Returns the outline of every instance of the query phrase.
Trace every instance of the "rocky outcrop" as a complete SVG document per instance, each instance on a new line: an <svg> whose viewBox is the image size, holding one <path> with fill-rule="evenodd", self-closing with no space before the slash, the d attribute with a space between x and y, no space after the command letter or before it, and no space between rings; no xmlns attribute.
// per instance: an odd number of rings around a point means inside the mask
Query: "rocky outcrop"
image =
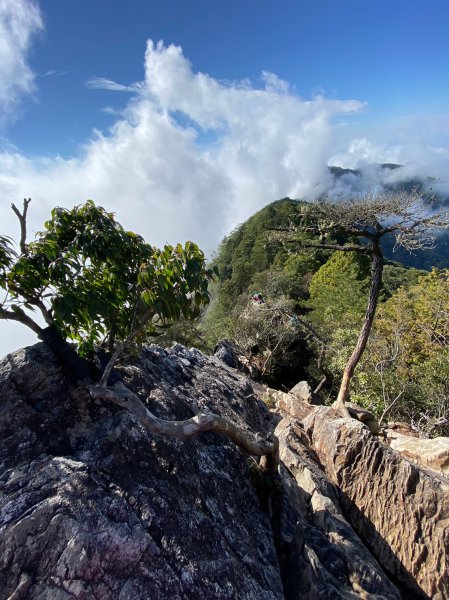
<svg viewBox="0 0 449 600"><path fill-rule="evenodd" d="M252 477L252 463L225 440L209 433L188 443L153 437L137 425L127 411L92 401L85 389L71 386L52 355L42 344L8 356L0 366L0 454L1 466L0 529L0 598L18 597L54 600L74 598L84 599L251 598L274 599L283 597L281 577L269 517L260 507ZM151 346L135 363L121 370L125 382L143 398L158 417L178 419L192 417L191 402L227 416L243 427L264 433L270 417L244 378L213 359L207 359L198 352L178 347L169 352Z"/></svg>
<svg viewBox="0 0 449 600"><path fill-rule="evenodd" d="M414 436L404 435L392 430L387 430L386 433L390 447L417 464L434 470L443 474L449 475L449 437L437 437L432 439L420 438Z"/></svg>
<svg viewBox="0 0 449 600"><path fill-rule="evenodd" d="M311 403L312 399L312 391L310 386L307 381L299 381L289 392L299 400L303 402Z"/></svg>
<svg viewBox="0 0 449 600"><path fill-rule="evenodd" d="M320 465L304 430L298 422L285 417L277 426L276 433L280 439L281 456L284 472L284 501L296 507L296 514L290 516L289 529L285 524L281 540L288 544L288 554L289 572L287 579L292 586L290 598L300 599L307 598L353 598L400 599L401 595L350 525L341 508L338 488L330 482ZM285 507L280 512L284 520L291 511Z"/></svg>
<svg viewBox="0 0 449 600"><path fill-rule="evenodd" d="M277 426L283 463L277 478L270 477L226 439L210 432L185 442L154 436L142 428L126 410L92 399L85 388L72 385L52 353L43 343L12 354L0 362L0 599L108 599L277 599L400 598L400 588L418 596L422 590L446 597L440 567L446 556L440 529L446 509L441 502L438 480L421 480L421 472L387 449L397 460L378 464L376 473L363 463L376 440L362 424L336 420L331 414L304 402L281 420L269 412L244 374L217 359L177 345L166 351L152 345L118 371L125 382L159 418L180 420L190 418L197 409L222 415L241 427L264 436ZM401 486L388 479L409 467L415 469L402 493L402 502L410 519L413 503L422 500L422 532L402 524L408 541L396 547L397 538L387 530L388 510L375 511L363 513L370 477L376 479L374 495L394 498ZM414 559L398 570L396 563L406 561L406 548ZM411 575L417 576L418 586L409 582ZM387 540L390 554L378 540ZM436 574L432 582L429 573L432 564ZM428 536L437 537L433 548ZM394 514L391 523L402 523ZM425 492L424 483L434 490ZM396 577L395 583L385 570Z"/></svg>
<svg viewBox="0 0 449 600"><path fill-rule="evenodd" d="M318 408L303 421L304 427L311 437L311 444L326 472L340 490L340 504L345 515L384 568L402 585L408 588L410 594L437 599L449 598L448 558L449 554L449 480L420 469L383 444L360 423L352 419L337 419L330 409Z"/></svg>

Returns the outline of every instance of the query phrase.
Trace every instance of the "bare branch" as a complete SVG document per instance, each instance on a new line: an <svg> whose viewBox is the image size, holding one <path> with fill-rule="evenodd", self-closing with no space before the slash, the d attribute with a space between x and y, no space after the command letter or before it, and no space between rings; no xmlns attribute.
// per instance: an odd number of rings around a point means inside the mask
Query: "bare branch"
<svg viewBox="0 0 449 600"><path fill-rule="evenodd" d="M14 286L10 285L10 288L16 293L20 295L25 299L27 303L38 308L41 312L43 316L45 321L48 325L52 325L54 322L50 312L43 301L39 297L32 296L26 293L18 286Z"/></svg>
<svg viewBox="0 0 449 600"><path fill-rule="evenodd" d="M284 314L289 317L294 319L298 323L306 329L318 340L323 344L327 344L328 340L321 336L315 328L309 323L294 313L289 311L284 308L277 306L272 307L260 307L258 312L271 312L275 313L278 312Z"/></svg>
<svg viewBox="0 0 449 600"><path fill-rule="evenodd" d="M13 202L11 205L11 207L18 218L20 225L21 230L20 247L21 253L25 254L27 250L26 244L27 230L26 223L28 207L31 201L31 197L23 200L23 209L21 213Z"/></svg>
<svg viewBox="0 0 449 600"><path fill-rule="evenodd" d="M379 425L380 426L383 422L385 418L397 402L402 397L405 392L405 388L399 392L395 398L388 403L385 402L384 405L385 407L378 421Z"/></svg>
<svg viewBox="0 0 449 600"><path fill-rule="evenodd" d="M203 432L210 431L221 435L234 442L243 452L252 456L266 457L261 463L261 467L272 473L276 473L279 463L279 443L277 437L271 434L269 440L258 439L251 433L238 427L224 417L211 413L199 413L189 419L182 421L170 421L159 418L152 414L139 398L121 382L117 382L112 388L101 385L89 387L89 391L92 398L110 401L128 410L133 414L141 425L151 433L165 437L172 437L182 440L187 440Z"/></svg>
<svg viewBox="0 0 449 600"><path fill-rule="evenodd" d="M352 245L343 246L336 244L330 244L318 243L306 242L299 240L286 240L286 243L297 243L300 247L309 248L316 248L336 251L351 252L356 252L365 254L370 255L371 251L369 247Z"/></svg>

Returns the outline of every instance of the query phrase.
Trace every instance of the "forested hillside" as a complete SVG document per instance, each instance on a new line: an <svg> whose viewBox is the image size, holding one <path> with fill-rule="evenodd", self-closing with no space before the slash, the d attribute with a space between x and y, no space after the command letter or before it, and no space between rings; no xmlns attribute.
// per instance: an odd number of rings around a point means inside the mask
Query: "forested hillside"
<svg viewBox="0 0 449 600"><path fill-rule="evenodd" d="M312 385L323 402L335 396L344 366L355 343L364 317L370 280L370 262L367 256L353 252L334 252L324 249L290 246L282 242L273 230L298 225L304 203L285 198L267 206L249 219L223 240L213 262L221 274L212 287L212 302L203 322L203 332L210 346L223 337L233 338L246 354L254 375L275 387L287 389L305 377ZM449 333L448 236L438 237L435 249L418 251L413 254L394 252L391 237L383 246L385 261L379 307L367 350L356 372L351 399L375 411L380 418L406 420L422 430L432 433L448 431L446 417L449 401L449 378L448 355ZM303 231L298 236L304 243L320 241L316 235ZM343 245L351 242L350 236L326 241ZM402 263L395 259L407 257Z"/></svg>

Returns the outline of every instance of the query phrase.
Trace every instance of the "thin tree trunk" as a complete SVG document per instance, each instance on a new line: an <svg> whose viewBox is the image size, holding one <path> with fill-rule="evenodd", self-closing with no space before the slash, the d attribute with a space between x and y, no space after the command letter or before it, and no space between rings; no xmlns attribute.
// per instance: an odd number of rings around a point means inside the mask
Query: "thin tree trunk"
<svg viewBox="0 0 449 600"><path fill-rule="evenodd" d="M119 343L108 362L101 377L100 382L100 386L106 386L112 369L122 352L127 349L139 332L141 332L153 315L152 309L148 309L139 321L139 323L128 335L123 341Z"/></svg>
<svg viewBox="0 0 449 600"><path fill-rule="evenodd" d="M320 392L330 379L330 375L325 369L323 365L326 348L326 344L323 343L320 353L317 365L318 370L323 373L323 377L316 388L314 389L313 394L316 395Z"/></svg>
<svg viewBox="0 0 449 600"><path fill-rule="evenodd" d="M369 336L374 318L382 281L383 263L383 256L378 239L373 239L372 254L371 284L370 287L368 303L362 328L359 335L357 343L352 354L345 367L337 399L333 406L338 409L341 415L345 417L350 417L350 414L345 404L349 393L350 384L353 376L354 371L365 349Z"/></svg>
<svg viewBox="0 0 449 600"><path fill-rule="evenodd" d="M23 207L22 214L13 202L11 205L11 207L19 220L21 231L20 246L21 252L24 256L27 251L26 239L27 235L27 228L26 224L28 207L31 201L31 197L23 200Z"/></svg>

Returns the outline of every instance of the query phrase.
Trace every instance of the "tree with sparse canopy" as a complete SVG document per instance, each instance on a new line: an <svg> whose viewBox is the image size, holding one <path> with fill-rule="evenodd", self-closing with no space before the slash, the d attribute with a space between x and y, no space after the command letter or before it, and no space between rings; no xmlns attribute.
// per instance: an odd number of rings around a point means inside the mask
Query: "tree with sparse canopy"
<svg viewBox="0 0 449 600"><path fill-rule="evenodd" d="M335 406L343 416L351 416L345 404L349 394L350 384L354 371L365 349L373 322L381 288L384 259L382 248L382 240L388 235L394 236L396 247L402 247L411 252L418 249L431 248L435 243L438 231L449 227L447 215L432 213L428 206L424 205L418 193L383 193L378 194L370 193L337 202L323 200L313 203L303 205L300 225L274 229L282 242L308 248L318 248L344 252L354 252L364 254L370 258L371 266L370 285L365 315L356 345L345 367ZM320 236L320 241L316 243L303 241L296 236L298 232L310 232ZM353 241L343 245L335 244L330 240L342 235Z"/></svg>
<svg viewBox="0 0 449 600"><path fill-rule="evenodd" d="M89 201L72 209L55 208L43 231L38 233L34 241L27 243L27 215L30 199L26 199L21 212L15 205L11 205L19 220L21 232L18 253L9 237L0 235L0 287L5 293L0 305L0 319L13 320L28 326L44 341L52 347L71 372L74 380L89 386L91 397L111 401L131 411L141 424L152 433L186 439L205 431L213 431L229 438L248 454L262 457L261 466L275 472L279 460L277 438L262 440L238 428L228 420L212 413L200 414L196 411L193 418L180 422L163 421L154 416L139 398L120 381L108 386L112 368L121 355L134 343L140 344L158 329L182 318L191 319L198 316L202 307L209 302L208 283L211 273L205 266L204 255L195 243L189 242L159 249L147 244L141 236L123 229L113 214ZM85 359L98 345L107 350L109 358L97 385L92 385ZM42 328L33 316L35 310L41 314L47 326Z"/></svg>

